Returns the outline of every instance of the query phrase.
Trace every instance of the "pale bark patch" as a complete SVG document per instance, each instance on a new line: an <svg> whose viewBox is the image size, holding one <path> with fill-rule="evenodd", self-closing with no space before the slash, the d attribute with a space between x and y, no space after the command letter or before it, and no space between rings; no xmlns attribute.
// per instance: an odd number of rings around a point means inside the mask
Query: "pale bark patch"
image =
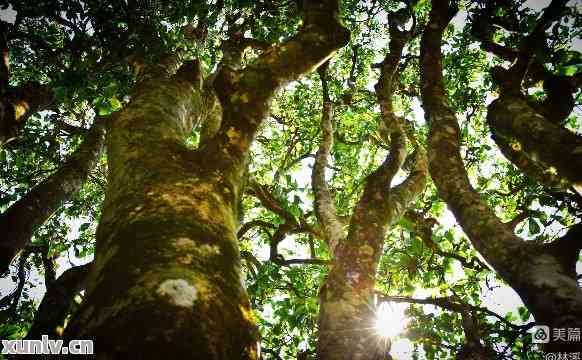
<svg viewBox="0 0 582 360"><path fill-rule="evenodd" d="M156 292L160 295L168 298L169 302L177 306L189 308L193 306L195 301L198 297L198 292L196 288L183 279L171 279L163 282L158 288Z"/></svg>
<svg viewBox="0 0 582 360"><path fill-rule="evenodd" d="M257 323L257 319L252 309L250 309L242 305L239 305L239 309L241 312L243 319L251 324L253 324Z"/></svg>
<svg viewBox="0 0 582 360"><path fill-rule="evenodd" d="M240 132L237 131L234 127L230 127L227 131L227 135L231 144L237 144L241 136Z"/></svg>
<svg viewBox="0 0 582 360"><path fill-rule="evenodd" d="M360 273L354 272L349 272L346 274L347 280L347 282L351 285L358 283L360 280Z"/></svg>
<svg viewBox="0 0 582 360"><path fill-rule="evenodd" d="M182 249L190 249L194 248L196 244L195 243L194 241L188 238L183 237L181 238L176 239L174 243L177 248Z"/></svg>

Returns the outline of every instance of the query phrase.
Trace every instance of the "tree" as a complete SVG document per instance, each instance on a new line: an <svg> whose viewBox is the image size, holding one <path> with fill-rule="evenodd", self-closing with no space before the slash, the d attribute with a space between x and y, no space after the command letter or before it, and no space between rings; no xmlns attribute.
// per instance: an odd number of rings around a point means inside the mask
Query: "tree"
<svg viewBox="0 0 582 360"><path fill-rule="evenodd" d="M580 328L581 298L576 270L581 240L580 121L577 112L581 55L571 48L582 27L579 9L563 0L553 0L546 9L528 9L522 1L290 1L130 2L46 0L38 4L4 1L3 31L2 106L0 121L0 224L3 273L13 276L14 290L2 289L0 338L38 338L43 334L66 339L93 338L97 357L238 359L247 358L390 359L400 344L384 334L381 312L392 304L407 304L408 326L401 325L413 358L541 358L541 351L580 351L580 342L555 339L543 347L532 343L531 329L536 323L556 329ZM525 306L496 310L488 299L495 286L514 288ZM46 290L41 302L33 286L43 276Z"/></svg>
<svg viewBox="0 0 582 360"><path fill-rule="evenodd" d="M389 24L391 37L388 54L380 65L381 75L375 88L381 112L379 129L383 130L383 140L390 144L389 154L381 165L366 177L363 192L353 210L346 235L344 235L342 220L338 218L334 203L325 178L325 170L330 154L334 133L333 124L334 104L330 98L327 82L326 65L320 68L323 95L322 140L315 157L312 176L312 183L315 199L315 213L323 231L323 237L331 251L333 263L320 292L318 359L338 359L351 358L355 359L372 358L375 352L386 353L389 349L378 348L378 340L369 325L374 319L373 300L377 268L388 227L397 222L424 187L428 169L425 151L418 143L410 175L399 185L391 187L391 182L407 158L405 122L393 113L392 97L398 84L399 61L405 44L413 35L415 29L408 31L400 29L394 20Z"/></svg>
<svg viewBox="0 0 582 360"><path fill-rule="evenodd" d="M423 100L431 128L429 143L434 152L430 159L431 173L440 194L451 208L457 219L477 249L504 280L516 290L538 321L554 328L578 327L582 310L582 297L576 279L575 270L579 249L576 245L581 225L576 225L562 238L551 243L542 245L526 243L512 233L512 229L503 224L473 189L466 174L459 152L459 127L453 112L446 103L440 60L440 41L444 28L456 13L456 9L445 1L441 2L434 1L428 31L425 31L421 48L423 83ZM504 97L508 89L502 89L502 97L491 105L488 112L488 119L499 117L499 107L503 108L505 120L494 120L504 125L513 122L519 122L525 116L535 118L528 123L536 133L540 126L533 121L550 122L523 103L519 81L513 82L513 72L520 73L520 67L527 67L520 57L510 70L510 76L502 81L512 82L512 96ZM565 1L552 1L536 25L532 33L535 38L565 9ZM580 343L562 344L550 343L547 350L581 349ZM524 42L522 53L532 52L532 34ZM579 137L564 128L562 139ZM514 260L520 257L530 258L532 263L519 263ZM547 154L553 152L551 147L539 153ZM524 145L524 152L531 151L530 147ZM566 178L575 179L560 170ZM556 303L564 304L559 307L550 305ZM523 78L523 72L515 77ZM566 149L571 144L566 140ZM527 137L522 130L520 136ZM552 278L549 282L543 279Z"/></svg>

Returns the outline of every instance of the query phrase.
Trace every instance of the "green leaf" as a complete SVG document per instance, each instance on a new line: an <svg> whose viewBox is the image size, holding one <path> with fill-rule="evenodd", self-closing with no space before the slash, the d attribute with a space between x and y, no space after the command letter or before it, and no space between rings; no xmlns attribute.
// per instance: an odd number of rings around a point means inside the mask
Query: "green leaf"
<svg viewBox="0 0 582 360"><path fill-rule="evenodd" d="M53 89L56 102L57 101L61 101L66 98L68 92L67 87L63 87L59 86L60 87L56 87Z"/></svg>
<svg viewBox="0 0 582 360"><path fill-rule="evenodd" d="M112 82L106 86L103 91L103 96L106 98L110 98L115 96L113 95L116 95L118 88L117 83L113 82Z"/></svg>
<svg viewBox="0 0 582 360"><path fill-rule="evenodd" d="M100 116L104 116L108 115L112 112L112 108L109 102L105 102L105 103L98 105L97 104L98 115Z"/></svg>
<svg viewBox="0 0 582 360"><path fill-rule="evenodd" d="M109 100L109 102L112 111L117 111L121 109L122 108L122 104L117 97L114 97Z"/></svg>
<svg viewBox="0 0 582 360"><path fill-rule="evenodd" d="M525 322L526 321L529 319L530 315L530 313L526 307L521 306L518 308L518 312L521 320Z"/></svg>
<svg viewBox="0 0 582 360"><path fill-rule="evenodd" d="M557 71L558 75L565 76L573 76L581 72L582 72L582 64L576 64L572 65L564 66L558 68Z"/></svg>
<svg viewBox="0 0 582 360"><path fill-rule="evenodd" d="M85 223L81 224L79 228L79 232L82 232L87 230L91 224L92 223Z"/></svg>
<svg viewBox="0 0 582 360"><path fill-rule="evenodd" d="M419 237L418 236L414 236L411 243L411 250L413 254L417 255L421 255L423 251L423 243Z"/></svg>

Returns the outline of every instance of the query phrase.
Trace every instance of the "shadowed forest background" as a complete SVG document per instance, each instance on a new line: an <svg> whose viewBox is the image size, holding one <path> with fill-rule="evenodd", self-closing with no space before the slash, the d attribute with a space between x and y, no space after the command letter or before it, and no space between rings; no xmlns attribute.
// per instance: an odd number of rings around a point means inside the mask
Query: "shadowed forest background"
<svg viewBox="0 0 582 360"><path fill-rule="evenodd" d="M401 0L214 0L210 1L0 0L0 44L3 52L0 79L0 339L93 339L97 359L544 359L544 353L581 354L582 300L578 260L582 242L582 130L580 89L582 85L582 3L577 0ZM543 345L532 343L533 325L549 325L551 340Z"/></svg>

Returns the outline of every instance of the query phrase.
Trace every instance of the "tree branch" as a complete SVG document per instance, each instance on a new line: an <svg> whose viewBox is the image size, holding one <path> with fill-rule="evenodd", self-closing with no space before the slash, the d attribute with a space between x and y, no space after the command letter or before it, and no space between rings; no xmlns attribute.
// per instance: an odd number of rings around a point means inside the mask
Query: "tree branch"
<svg viewBox="0 0 582 360"><path fill-rule="evenodd" d="M325 177L325 171L327 166L334 140L334 132L333 123L334 105L329 96L327 80L327 68L328 64L327 62L318 68L322 84L323 94L323 104L321 125L322 129L322 137L319 148L316 152L311 181L315 199L314 202L315 213L318 221L322 228L325 240L329 247L331 255L333 254L338 243L345 237L344 226L337 214L337 210Z"/></svg>
<svg viewBox="0 0 582 360"><path fill-rule="evenodd" d="M412 33L399 29L400 23L406 23L405 18L398 21L394 20L395 12L389 15L391 37L389 45L389 50L380 66L381 72L378 82L375 86L376 94L381 111L381 122L379 126L383 140L390 143L389 153L382 165L365 179L364 191L355 208L350 228L350 242L370 244L376 253L380 251L387 228L391 224L397 221L415 197L423 189L427 172L426 154L419 144L417 148L415 166L408 178L401 184L391 189L390 184L395 175L402 167L407 157L406 146L406 135L404 119L397 117L393 112L392 98L399 84L399 64L404 47L412 39ZM406 13L407 19L411 15Z"/></svg>
<svg viewBox="0 0 582 360"><path fill-rule="evenodd" d="M404 303L408 303L424 305L434 305L450 311L460 313L468 311L473 312L481 312L497 319L515 330L519 330L525 332L536 324L535 322L531 322L524 325L516 325L508 321L502 316L484 307L477 306L461 302L451 297L424 298L424 299L399 296L394 296L386 295L380 292L376 292L379 300L387 302Z"/></svg>
<svg viewBox="0 0 582 360"><path fill-rule="evenodd" d="M59 327L62 329L65 319L69 312L75 296L83 289L85 282L90 270L92 263L77 266L67 270L58 278L52 286L48 287L44 297L38 309L31 327L25 339L40 339L42 335L47 335L50 337L60 337Z"/></svg>
<svg viewBox="0 0 582 360"><path fill-rule="evenodd" d="M487 121L494 135L494 138L503 150L505 148L504 154L509 154L510 161L514 157L502 142L514 141L514 151L520 150L531 162L542 164L544 170L541 175L537 172L535 177L548 185L557 184L562 188L568 188L570 183L582 194L582 165L582 137L556 123L548 121L541 115L532 109L523 96L506 92L502 94L500 98L492 102L488 108ZM530 169L522 157L521 162L514 162L519 168ZM531 174L536 172L526 171ZM545 175L545 171L550 173Z"/></svg>
<svg viewBox="0 0 582 360"><path fill-rule="evenodd" d="M255 219L257 220L252 220L248 222L247 222L241 226L237 233L237 237L239 240L242 239L247 232L254 227L259 227L266 230L267 229L275 229L276 227L272 224L268 222L261 220Z"/></svg>
<svg viewBox="0 0 582 360"><path fill-rule="evenodd" d="M582 222L579 222L571 227L564 236L544 246L548 252L552 254L555 258L559 260L564 272L573 278L576 278L576 265L580 252L582 249Z"/></svg>
<svg viewBox="0 0 582 360"><path fill-rule="evenodd" d="M501 222L473 188L470 183L460 155L460 130L454 112L448 106L443 83L441 56L441 39L443 31L456 12L456 7L449 7L448 0L438 0L433 3L429 23L423 35L421 43L421 65L422 99L425 109L425 115L430 126L429 140L430 150L429 167L440 196L446 201L460 224L476 248L504 279L516 265L514 260L522 251L524 244L507 225Z"/></svg>
<svg viewBox="0 0 582 360"><path fill-rule="evenodd" d="M489 267L478 258L476 257L470 260L458 254L441 250L439 246L432 239L432 227L437 224L437 220L433 218L425 218L421 215L413 211L407 211L405 217L413 223L414 227L414 233L422 240L425 245L438 255L454 259L460 262L463 267L477 271L482 271L489 270Z"/></svg>
<svg viewBox="0 0 582 360"><path fill-rule="evenodd" d="M566 4L569 0L552 0L549 6L545 9L543 14L536 24L534 29L524 40L521 45L517 60L509 71L508 75L511 80L515 82L514 85L519 90L522 81L527 72L535 51L539 46L541 42L545 42L545 30L550 27L553 22L560 18L560 17L566 9Z"/></svg>
<svg viewBox="0 0 582 360"><path fill-rule="evenodd" d="M17 135L18 130L22 128L30 116L40 111L45 110L52 104L54 95L52 89L47 85L42 85L36 82L29 82L17 87L8 87L2 97L0 104L0 144L8 142Z"/></svg>
<svg viewBox="0 0 582 360"><path fill-rule="evenodd" d="M32 189L22 198L8 208L5 212L0 215L0 233L5 234L0 244L0 273L5 273L16 254L28 244L34 232L68 199L80 189L89 173L98 160L105 137L105 127L103 119L97 118L82 144L58 170Z"/></svg>
<svg viewBox="0 0 582 360"><path fill-rule="evenodd" d="M12 318L16 316L18 303L19 303L27 278L27 271L26 264L30 256L33 252L32 249L24 249L21 254L18 262L17 271L17 286L15 290L11 293L0 299L0 308L4 308L6 307L8 308L4 311L7 317Z"/></svg>
<svg viewBox="0 0 582 360"><path fill-rule="evenodd" d="M347 43L350 34L340 23L338 17L338 0L325 0L321 1L307 0L304 5L303 25L299 33L284 43L272 46L261 54L253 64L246 66L242 71L225 66L218 73L215 82L215 88L223 108L223 122L214 142L208 145L209 153L214 153L214 147L221 148L215 152L227 157L222 161L236 162L242 159L247 153L259 125L268 113L268 103L276 90L315 68L329 58L335 50Z"/></svg>

